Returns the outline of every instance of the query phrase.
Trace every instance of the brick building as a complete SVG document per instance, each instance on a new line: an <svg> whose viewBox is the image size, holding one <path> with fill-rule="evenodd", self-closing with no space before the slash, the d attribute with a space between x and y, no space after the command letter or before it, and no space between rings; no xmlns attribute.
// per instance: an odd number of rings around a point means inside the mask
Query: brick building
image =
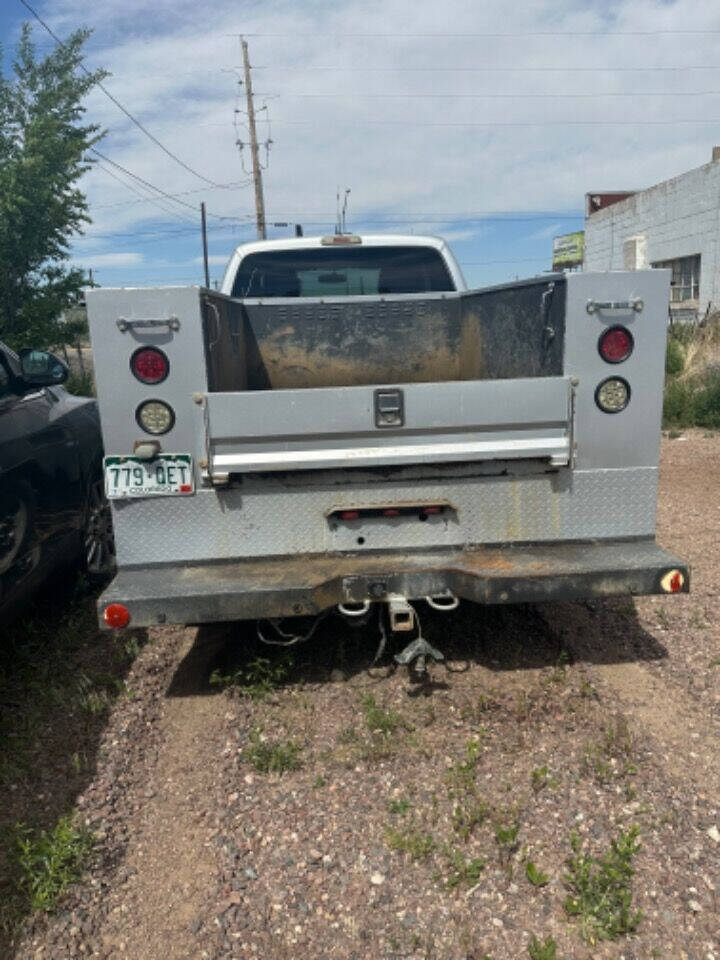
<svg viewBox="0 0 720 960"><path fill-rule="evenodd" d="M633 192L599 192L586 194L584 270L615 270L668 266L672 271L670 311L679 319L701 319L708 311L720 307L720 148L715 146L710 163L641 191Z"/></svg>

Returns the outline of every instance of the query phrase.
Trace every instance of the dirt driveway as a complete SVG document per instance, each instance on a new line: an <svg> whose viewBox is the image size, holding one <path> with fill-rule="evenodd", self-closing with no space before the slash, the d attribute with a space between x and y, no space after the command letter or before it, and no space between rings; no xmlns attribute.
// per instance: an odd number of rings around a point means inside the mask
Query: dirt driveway
<svg viewBox="0 0 720 960"><path fill-rule="evenodd" d="M135 658L124 683L130 694L116 699L98 739L89 774L72 800L75 812L95 835L95 849L82 882L70 890L53 914L30 917L6 955L18 958L128 957L132 960L222 960L229 958L420 958L450 960L598 958L720 960L720 724L720 626L715 609L720 579L720 439L695 432L663 444L659 540L694 565L691 596L485 610L465 604L452 615L420 610L424 633L448 655L447 668L435 668L430 688L411 683L405 671L391 669L389 652L370 669L378 638L373 623L353 631L332 615L310 643L287 650L261 647L247 628L157 629Z"/></svg>

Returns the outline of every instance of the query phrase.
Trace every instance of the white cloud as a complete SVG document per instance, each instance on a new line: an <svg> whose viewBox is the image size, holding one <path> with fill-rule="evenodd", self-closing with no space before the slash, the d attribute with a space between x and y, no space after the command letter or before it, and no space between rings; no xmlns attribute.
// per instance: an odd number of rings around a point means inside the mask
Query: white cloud
<svg viewBox="0 0 720 960"><path fill-rule="evenodd" d="M222 254L218 255L208 255L208 262L210 266L226 266L229 259L229 255ZM195 257L192 262L195 264L203 264L203 257Z"/></svg>
<svg viewBox="0 0 720 960"><path fill-rule="evenodd" d="M249 35L258 107L267 102L272 126L259 113L259 136L273 140L265 182L268 219L304 223L307 233L324 231L335 219L335 187L351 187L348 226L364 222L372 229L404 230L403 218L418 218L422 227L439 234L447 224L457 239L469 239L475 228L457 221L475 214L580 210L587 190L645 186L708 161L716 127L684 122L691 118L720 120L720 95L677 95L720 87L720 75L710 71L630 72L627 67L718 64L718 34L584 35L599 31L718 30L717 0L617 0L613 4L516 0L510 20L504 6L448 0L441 5L403 0L336 0L331 5L303 0L275 0L239 5L233 0L216 0L210 19L201 15L195 0L104 0L101 11L82 0L46 0L41 11L63 33L83 22L94 28L90 62L113 72L107 87L172 151L209 179L224 185L244 179L232 124L238 91L239 31ZM144 203L103 169L96 168L85 178L94 220L87 236L115 235L155 227L189 237L198 226L200 199L207 201L212 229L223 223L216 216L245 216L249 226L210 235L229 249L252 230L252 187L210 188L175 163L136 129L99 90L89 98L89 115L111 131L98 148L117 162L189 204L186 208L165 200ZM393 38L336 35L399 34ZM479 33L518 34L513 36L477 37ZM550 225L533 236L552 236ZM543 35L552 29L573 36Z"/></svg>
<svg viewBox="0 0 720 960"><path fill-rule="evenodd" d="M80 256L76 256L75 261L77 264L87 268L106 268L104 269L121 268L137 265L143 263L144 259L142 253L128 252L95 253L87 252Z"/></svg>

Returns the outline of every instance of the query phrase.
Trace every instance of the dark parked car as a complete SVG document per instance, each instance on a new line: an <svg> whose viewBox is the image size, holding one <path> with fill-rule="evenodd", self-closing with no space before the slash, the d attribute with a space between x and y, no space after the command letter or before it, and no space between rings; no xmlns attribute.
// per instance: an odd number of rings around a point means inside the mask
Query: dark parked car
<svg viewBox="0 0 720 960"><path fill-rule="evenodd" d="M113 572L114 554L110 514L104 491L102 468L102 443L97 406L95 400L72 396L61 385L68 377L68 368L54 355L38 350L22 350L19 356L0 342L0 628L54 570L82 564L90 578L99 580Z"/></svg>

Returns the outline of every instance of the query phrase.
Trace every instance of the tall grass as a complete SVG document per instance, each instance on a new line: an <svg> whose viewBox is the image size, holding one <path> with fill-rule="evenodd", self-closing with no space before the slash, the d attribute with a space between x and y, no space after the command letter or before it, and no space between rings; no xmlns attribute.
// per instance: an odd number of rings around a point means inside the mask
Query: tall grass
<svg viewBox="0 0 720 960"><path fill-rule="evenodd" d="M702 325L674 325L669 331L666 358L666 376L663 415L663 423L666 428L686 428L694 426L720 430L720 314L714 314Z"/></svg>

